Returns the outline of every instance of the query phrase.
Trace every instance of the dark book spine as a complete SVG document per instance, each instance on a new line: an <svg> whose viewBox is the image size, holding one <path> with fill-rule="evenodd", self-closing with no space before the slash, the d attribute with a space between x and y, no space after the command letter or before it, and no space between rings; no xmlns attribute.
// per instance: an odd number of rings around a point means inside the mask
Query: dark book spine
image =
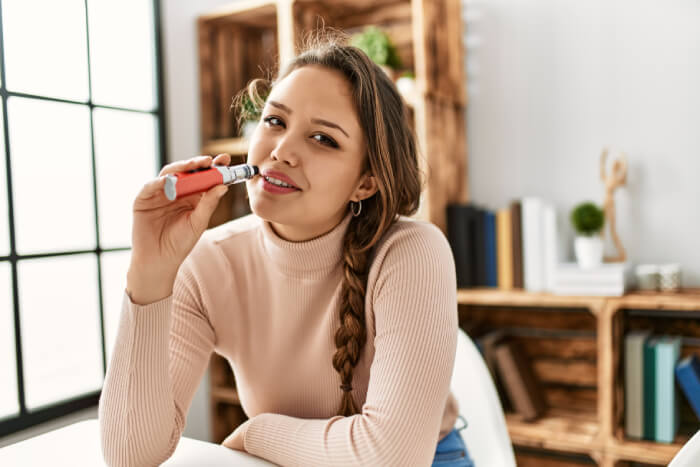
<svg viewBox="0 0 700 467"><path fill-rule="evenodd" d="M513 253L513 287L522 289L524 286L523 261L522 234L522 209L520 201L511 202L511 210Z"/></svg>
<svg viewBox="0 0 700 467"><path fill-rule="evenodd" d="M468 206L457 204L451 204L447 206L447 226L448 240L450 244L455 262L457 282L457 287L464 288L473 286L473 277L472 272L473 264L472 249L471 245L472 241L472 234L470 225L472 215Z"/></svg>
<svg viewBox="0 0 700 467"><path fill-rule="evenodd" d="M490 211L486 211L485 215L486 223L486 275L487 281L486 285L490 287L498 287L497 247L496 236L496 214Z"/></svg>
<svg viewBox="0 0 700 467"><path fill-rule="evenodd" d="M475 207L475 273L476 273L475 280L477 287L483 287L487 286L487 268L486 264L487 260L486 227L486 212Z"/></svg>

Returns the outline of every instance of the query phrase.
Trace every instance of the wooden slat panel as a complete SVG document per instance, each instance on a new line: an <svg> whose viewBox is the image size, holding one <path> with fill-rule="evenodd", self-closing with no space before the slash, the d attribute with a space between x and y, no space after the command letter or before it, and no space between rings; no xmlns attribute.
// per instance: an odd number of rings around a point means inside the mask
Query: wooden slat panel
<svg viewBox="0 0 700 467"><path fill-rule="evenodd" d="M550 357L556 357L563 360L572 359L586 359L595 362L597 355L597 343L595 337L577 337L565 336L561 338L549 337L530 338L530 339L524 338L519 340L520 344L531 358Z"/></svg>
<svg viewBox="0 0 700 467"><path fill-rule="evenodd" d="M537 377L540 382L545 383L551 383L566 384L582 386L595 386L598 380L597 373L597 368L595 362L583 360L540 359L531 361Z"/></svg>
<svg viewBox="0 0 700 467"><path fill-rule="evenodd" d="M544 386L545 398L549 407L553 409L568 410L578 412L587 413L593 415L597 413L597 392L595 388L567 386Z"/></svg>
<svg viewBox="0 0 700 467"><path fill-rule="evenodd" d="M206 141L214 138L215 132L213 105L214 100L212 60L212 50L211 27L204 21L200 19L198 23L199 63L200 99L200 113L201 133L202 141Z"/></svg>
<svg viewBox="0 0 700 467"><path fill-rule="evenodd" d="M479 326L495 328L516 327L557 330L585 330L594 331L596 327L595 317L584 311L577 311L550 309L537 310L533 309L520 309L516 307L471 307L459 306L460 325L468 325L472 327Z"/></svg>

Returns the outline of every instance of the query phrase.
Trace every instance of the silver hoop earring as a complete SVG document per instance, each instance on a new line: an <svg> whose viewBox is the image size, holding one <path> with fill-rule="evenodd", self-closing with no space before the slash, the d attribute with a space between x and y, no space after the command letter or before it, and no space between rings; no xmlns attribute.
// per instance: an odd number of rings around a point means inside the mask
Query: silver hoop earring
<svg viewBox="0 0 700 467"><path fill-rule="evenodd" d="M360 200L356 203L351 201L350 204L351 210L354 217L360 216L359 215L362 209L362 200ZM358 207L357 211L355 211L355 205L358 205Z"/></svg>

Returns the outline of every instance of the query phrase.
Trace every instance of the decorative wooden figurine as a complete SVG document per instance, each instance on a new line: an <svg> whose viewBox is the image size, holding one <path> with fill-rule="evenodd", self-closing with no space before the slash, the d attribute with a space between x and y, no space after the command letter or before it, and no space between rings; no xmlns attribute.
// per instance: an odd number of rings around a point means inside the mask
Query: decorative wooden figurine
<svg viewBox="0 0 700 467"><path fill-rule="evenodd" d="M615 221L615 216L614 193L615 189L626 184L627 174L627 159L625 153L620 153L620 157L613 162L611 174L607 174L606 164L608 153L608 148L604 148L601 157L601 178L605 186L605 198L603 208L606 222L609 226L611 235L618 253L617 256L605 258L605 262L624 262L626 259L626 253L621 241L616 230Z"/></svg>

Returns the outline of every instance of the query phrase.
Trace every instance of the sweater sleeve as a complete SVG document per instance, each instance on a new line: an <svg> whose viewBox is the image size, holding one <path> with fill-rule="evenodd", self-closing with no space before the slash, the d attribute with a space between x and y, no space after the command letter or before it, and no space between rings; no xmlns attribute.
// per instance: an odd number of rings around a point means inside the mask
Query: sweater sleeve
<svg viewBox="0 0 700 467"><path fill-rule="evenodd" d="M387 250L372 295L376 329L375 354L371 367L367 396L360 413L349 417L335 416L329 419L303 419L277 414L261 414L251 419L245 433L244 448L250 453L284 466L339 465L429 466L434 458L443 414L449 391L455 356L458 325L455 268L450 248L442 232L432 225L423 223L420 227L403 231Z"/></svg>
<svg viewBox="0 0 700 467"><path fill-rule="evenodd" d="M175 450L184 428L187 413L198 385L205 371L215 344L215 335L205 310L201 287L202 279L191 265L190 255L178 271L171 295L157 302L142 306L133 303L125 290L123 294L122 308L117 335L99 402L98 415L103 456L108 466L156 466L168 459Z"/></svg>

